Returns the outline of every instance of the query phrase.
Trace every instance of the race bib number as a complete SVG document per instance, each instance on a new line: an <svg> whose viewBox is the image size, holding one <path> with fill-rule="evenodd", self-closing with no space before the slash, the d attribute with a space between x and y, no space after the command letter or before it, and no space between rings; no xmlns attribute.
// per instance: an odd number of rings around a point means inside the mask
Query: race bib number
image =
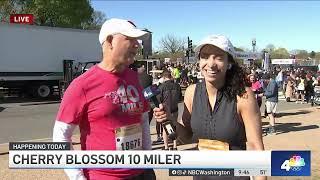
<svg viewBox="0 0 320 180"><path fill-rule="evenodd" d="M136 123L138 124L135 124L118 128L115 131L116 150L142 150L142 128L140 123Z"/></svg>

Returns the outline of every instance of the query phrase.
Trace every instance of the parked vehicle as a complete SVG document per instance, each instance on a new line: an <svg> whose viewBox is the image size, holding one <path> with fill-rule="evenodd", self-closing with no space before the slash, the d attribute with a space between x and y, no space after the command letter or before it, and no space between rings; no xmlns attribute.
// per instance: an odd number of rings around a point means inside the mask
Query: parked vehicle
<svg viewBox="0 0 320 180"><path fill-rule="evenodd" d="M101 47L98 40L99 31L83 30L64 28L57 28L40 26L0 23L0 91L7 91L16 90L23 94L32 95L33 97L48 98L55 92L62 92L72 80L76 76L84 72L88 65L101 59Z"/></svg>

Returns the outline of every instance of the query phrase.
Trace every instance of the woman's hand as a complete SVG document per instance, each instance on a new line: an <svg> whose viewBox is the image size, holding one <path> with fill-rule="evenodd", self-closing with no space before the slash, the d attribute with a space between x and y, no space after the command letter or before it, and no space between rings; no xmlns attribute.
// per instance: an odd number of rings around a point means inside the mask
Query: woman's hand
<svg viewBox="0 0 320 180"><path fill-rule="evenodd" d="M162 122L166 120L167 119L167 115L165 111L164 107L161 103L159 106L159 108L157 108L157 107L153 109L153 113L154 111L153 115L157 122Z"/></svg>

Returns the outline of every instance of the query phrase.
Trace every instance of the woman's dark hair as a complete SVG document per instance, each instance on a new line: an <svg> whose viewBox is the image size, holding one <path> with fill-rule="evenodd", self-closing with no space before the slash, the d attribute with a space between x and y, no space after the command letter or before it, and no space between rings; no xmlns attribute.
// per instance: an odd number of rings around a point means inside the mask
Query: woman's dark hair
<svg viewBox="0 0 320 180"><path fill-rule="evenodd" d="M247 80L246 81L247 74L244 70L244 69L239 66L239 65L229 53L228 55L228 62L232 65L231 69L228 69L226 73L225 82L225 84L223 88L222 89L223 93L225 94L228 99L233 99L237 100L237 96L243 96L246 92Z"/></svg>

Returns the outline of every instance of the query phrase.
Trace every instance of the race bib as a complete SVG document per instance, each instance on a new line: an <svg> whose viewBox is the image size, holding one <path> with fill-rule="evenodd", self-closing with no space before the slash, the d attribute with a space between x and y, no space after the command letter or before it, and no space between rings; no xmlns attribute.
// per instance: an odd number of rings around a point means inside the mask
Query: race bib
<svg viewBox="0 0 320 180"><path fill-rule="evenodd" d="M115 134L116 150L142 150L142 128L140 123L139 123L131 125L120 127L115 130Z"/></svg>

